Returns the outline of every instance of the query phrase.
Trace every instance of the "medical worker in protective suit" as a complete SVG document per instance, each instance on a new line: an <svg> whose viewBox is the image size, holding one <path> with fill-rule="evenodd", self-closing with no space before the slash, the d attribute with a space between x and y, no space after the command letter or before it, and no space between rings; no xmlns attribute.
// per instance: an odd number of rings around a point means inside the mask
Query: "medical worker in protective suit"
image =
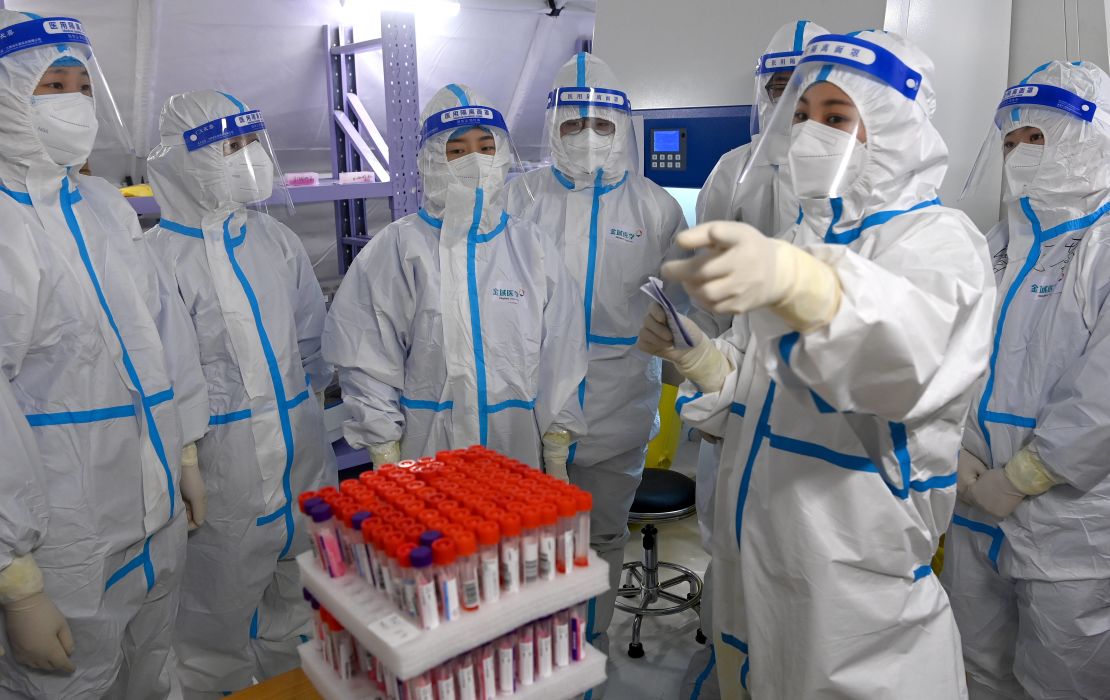
<svg viewBox="0 0 1110 700"><path fill-rule="evenodd" d="M210 402L209 430L192 457L198 462L208 490L208 520L191 538L174 643L181 680L187 694L225 693L299 666L296 649L310 623L293 557L310 546L306 526L296 507L296 494L336 481L334 456L324 437L322 406L314 394L325 390L333 372L322 358L321 341L325 316L324 297L298 235L263 211L247 207L270 198L280 177L261 114L229 94L208 90L170 96L160 118L160 144L148 155L148 175L161 211L161 222L145 236L167 266L195 324L200 361L208 381Z"/></svg>
<svg viewBox="0 0 1110 700"><path fill-rule="evenodd" d="M567 448L585 429L576 393L585 372L585 345L580 297L548 235L505 211L505 178L515 158L502 115L465 86L451 84L439 90L425 107L418 165L424 192L423 209L386 226L356 257L330 307L324 339L325 358L337 368L345 403L353 415L344 425L344 436L353 447L368 447L376 465L479 443L566 480Z"/></svg>
<svg viewBox="0 0 1110 700"><path fill-rule="evenodd" d="M995 117L996 128L977 167L1004 154L1005 217L988 235L999 291L989 371L973 402L959 458L959 501L946 541L944 579L962 635L971 698L1101 698L1110 693L1110 427L1110 395L1105 387L1110 368L1110 215L1110 77L1093 63L1052 61L1006 92Z"/></svg>
<svg viewBox="0 0 1110 700"><path fill-rule="evenodd" d="M18 407L0 412L0 432L5 454L0 475L0 617L0 693L3 698L158 698L168 696L171 678L170 645L187 530L204 522L204 487L197 469L180 463L181 447L204 435L208 403L203 375L191 348L197 343L181 300L163 278L159 260L144 243L134 212L109 182L76 174L91 153L96 135L119 127L118 114L79 21L0 10L0 369ZM126 144L126 134L119 128L114 137Z"/></svg>
<svg viewBox="0 0 1110 700"><path fill-rule="evenodd" d="M928 566L953 510L957 479L954 461L974 386L985 367L994 294L985 239L963 213L941 206L936 193L945 173L947 149L930 120L935 108L930 59L898 35L866 30L856 35L825 35L810 42L760 144L785 150L804 218L782 239L769 238L745 223L707 223L680 235L680 244L699 251L692 260L668 264L663 274L683 280L694 301L711 311L737 314L729 342L700 339L691 350L676 350L667 329L649 316L640 340L676 364L690 381L685 419L700 417L699 429L724 438L713 538L715 645L718 676L723 697L740 697L744 688L758 699L828 697L926 699L965 697L966 692L957 631L947 597Z"/></svg>
<svg viewBox="0 0 1110 700"><path fill-rule="evenodd" d="M592 493L591 546L609 562L613 589L594 604L589 638L605 634L612 617L625 544L629 536L626 520L643 472L647 444L658 427L657 411L661 387L661 362L634 348L640 321L651 301L638 290L652 276L659 276L662 263L675 255L674 236L687 225L678 202L660 187L637 173L637 152L630 114L630 103L608 65L589 53L579 53L558 70L548 104L547 144L554 164L527 174L510 187L510 211L537 223L560 251L583 298L590 370L578 393L588 425L587 437L571 447L570 481ZM680 285L671 285L669 293L686 300ZM607 646L605 635L595 642Z"/></svg>

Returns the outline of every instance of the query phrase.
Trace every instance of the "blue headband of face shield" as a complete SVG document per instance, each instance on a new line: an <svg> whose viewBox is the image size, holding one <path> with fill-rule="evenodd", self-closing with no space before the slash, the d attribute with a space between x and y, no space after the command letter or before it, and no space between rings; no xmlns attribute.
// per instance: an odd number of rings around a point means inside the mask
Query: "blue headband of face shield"
<svg viewBox="0 0 1110 700"><path fill-rule="evenodd" d="M500 112L493 108L477 105L472 105L444 110L431 115L425 121L421 132L419 145L422 147L429 139L440 133L447 131L456 132L460 130L468 130L473 127L492 128L498 128L507 133L508 129Z"/></svg>
<svg viewBox="0 0 1110 700"><path fill-rule="evenodd" d="M195 151L208 145L240 136L265 130L265 126L260 110L251 110L243 113L220 118L204 124L196 128L184 132L183 136L186 147L189 152Z"/></svg>
<svg viewBox="0 0 1110 700"><path fill-rule="evenodd" d="M906 65L894 54L881 46L852 36L829 34L816 37L807 46L799 65L809 63L837 64L846 66L867 74L879 80L911 100L915 99L920 88L922 79L921 74Z"/></svg>
<svg viewBox="0 0 1110 700"><path fill-rule="evenodd" d="M1098 106L1065 89L1056 86L1043 84L1018 84L1007 89L997 109L995 120L996 126L1001 128L1004 117L1003 112L1007 109L1014 108L1012 115L1014 121L1019 120L1018 109L1022 106L1036 106L1050 108L1086 122L1093 121Z"/></svg>
<svg viewBox="0 0 1110 700"><path fill-rule="evenodd" d="M71 18L52 17L50 18L34 19L16 24L0 30L0 58L25 50L49 45L76 45L92 46L79 21Z"/></svg>
<svg viewBox="0 0 1110 700"><path fill-rule="evenodd" d="M583 108L588 107L608 108L630 113L631 109L630 102L626 94L617 90L601 88L575 87L560 87L548 93L547 109L566 106Z"/></svg>

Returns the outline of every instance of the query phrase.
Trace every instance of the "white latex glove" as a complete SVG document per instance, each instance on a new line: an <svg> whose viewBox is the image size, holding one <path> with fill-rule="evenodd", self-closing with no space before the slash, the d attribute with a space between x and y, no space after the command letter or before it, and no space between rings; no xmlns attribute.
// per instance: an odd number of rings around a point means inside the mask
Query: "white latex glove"
<svg viewBox="0 0 1110 700"><path fill-rule="evenodd" d="M645 317L636 345L643 351L670 361L682 375L699 386L702 391L713 393L720 390L726 377L733 369L729 361L698 326L684 317L680 318L694 340L694 347L687 349L679 349L674 346L674 339L666 320L666 313L659 304L653 303Z"/></svg>
<svg viewBox="0 0 1110 700"><path fill-rule="evenodd" d="M765 236L749 224L720 221L700 225L679 234L676 239L681 248L701 251L692 258L665 263L662 269L663 278L681 282L692 298L703 308L713 313L738 315L754 309L769 307L797 332L808 332L829 323L839 308L841 289L839 278L830 266L792 244Z"/></svg>
<svg viewBox="0 0 1110 700"><path fill-rule="evenodd" d="M968 487L966 500L972 505L997 518L1002 519L1008 517L1027 496L1015 487L1006 474L1005 469L989 469Z"/></svg>
<svg viewBox="0 0 1110 700"><path fill-rule="evenodd" d="M570 432L563 430L553 430L544 434L542 438L543 449L542 454L544 468L547 474L569 484L567 464L571 442Z"/></svg>
<svg viewBox="0 0 1110 700"><path fill-rule="evenodd" d="M969 498L968 490L982 475L989 471L989 467L968 451L961 449L958 455L957 494L958 499L968 505L975 505Z"/></svg>
<svg viewBox="0 0 1110 700"><path fill-rule="evenodd" d="M74 641L66 619L43 591L42 575L31 555L15 558L0 574L0 605L4 610L7 635L14 659L21 665L42 671L72 674L75 668L70 658L74 648Z"/></svg>
<svg viewBox="0 0 1110 700"><path fill-rule="evenodd" d="M374 467L377 468L385 464L393 464L400 460L400 443L397 441L368 446Z"/></svg>
<svg viewBox="0 0 1110 700"><path fill-rule="evenodd" d="M192 443L183 447L181 455L181 473L180 486L182 498L186 506L189 531L193 531L203 524L206 516L206 488L199 467L196 444Z"/></svg>

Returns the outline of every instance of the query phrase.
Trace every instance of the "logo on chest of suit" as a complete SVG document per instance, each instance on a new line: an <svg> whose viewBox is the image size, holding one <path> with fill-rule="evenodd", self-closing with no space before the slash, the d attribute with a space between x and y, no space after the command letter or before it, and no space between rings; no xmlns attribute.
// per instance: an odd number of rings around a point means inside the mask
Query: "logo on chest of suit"
<svg viewBox="0 0 1110 700"><path fill-rule="evenodd" d="M616 227L610 227L609 232L610 237L624 242L633 243L641 239L644 235L644 230L640 228L636 228L631 230L627 230Z"/></svg>
<svg viewBox="0 0 1110 700"><path fill-rule="evenodd" d="M1033 273L1027 281L1027 289L1030 294L1039 297L1046 297L1062 293L1068 270L1078 250L1078 246L1082 240L1082 235L1065 239L1060 243L1055 243L1045 246L1044 251L1047 257L1048 253L1059 244L1064 246L1064 255L1054 255L1055 261L1037 265L1033 269Z"/></svg>
<svg viewBox="0 0 1110 700"><path fill-rule="evenodd" d="M493 298L498 302L515 305L521 302L524 298L526 294L524 289L513 285L501 284L493 287L491 291Z"/></svg>

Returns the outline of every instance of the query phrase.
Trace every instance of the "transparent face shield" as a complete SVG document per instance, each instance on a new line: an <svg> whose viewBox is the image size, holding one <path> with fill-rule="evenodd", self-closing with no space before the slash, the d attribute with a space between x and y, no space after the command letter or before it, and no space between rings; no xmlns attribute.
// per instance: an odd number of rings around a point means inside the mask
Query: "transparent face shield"
<svg viewBox="0 0 1110 700"><path fill-rule="evenodd" d="M474 189L481 188L487 192L501 191L511 174L521 174L524 170L518 151L512 141L503 116L497 109L482 105L467 105L443 110L429 116L424 122L420 137L421 166L426 197L444 197L447 188L453 184ZM525 183L523 190L531 200L532 194Z"/></svg>
<svg viewBox="0 0 1110 700"><path fill-rule="evenodd" d="M95 148L122 151L134 156L133 142L124 124L108 84L92 50L91 43L79 20L62 17L47 17L14 24L0 31L0 60L11 63L13 73L22 66L37 73L32 96L32 109L48 108L69 114L73 133L67 134L67 138L78 144L83 137L95 142ZM86 113L77 94L91 100L97 124L88 126L79 115ZM77 127L84 126L84 133L78 133ZM55 59L43 66L44 60Z"/></svg>
<svg viewBox="0 0 1110 700"><path fill-rule="evenodd" d="M231 201L264 211L270 206L283 206L289 214L293 214L293 204L260 111L251 110L213 120L183 133L184 144L190 155L207 148L210 155L215 155L222 167L226 192Z"/></svg>
<svg viewBox="0 0 1110 700"><path fill-rule="evenodd" d="M829 199L843 196L857 181L868 159L866 127L857 106L849 95L830 78L832 71L849 71L871 80L878 80L911 100L915 99L921 84L921 75L901 62L895 55L877 44L847 35L823 35L812 40L806 48L753 153L740 177L739 191L760 183L759 170L769 165L788 165L795 193L799 199Z"/></svg>
<svg viewBox="0 0 1110 700"><path fill-rule="evenodd" d="M560 87L549 93L543 140L545 149L543 161L545 165L553 165L565 175L578 178L594 176L600 168L606 179L622 177L625 172L636 172L639 158L635 132L632 126L630 101L625 93L614 89L582 87ZM677 129L644 135L653 141L652 153L665 159L673 154L671 160L677 163L684 147Z"/></svg>
<svg viewBox="0 0 1110 700"><path fill-rule="evenodd" d="M1040 169L1044 148L1049 141L1048 125L1059 122L1061 116L1087 123L1093 122L1098 111L1096 104L1058 86L1031 83L1016 85L1007 89L996 110L995 117L986 134L960 196L961 201L974 198L990 189L997 196L997 185L1001 177L1004 200L1016 199L1027 194Z"/></svg>
<svg viewBox="0 0 1110 700"><path fill-rule="evenodd" d="M751 113L750 124L750 133L753 137L760 132L762 124L768 121L776 104L785 92L792 74L802 56L802 50L764 54L760 58L754 74L754 88L753 92L755 108Z"/></svg>

